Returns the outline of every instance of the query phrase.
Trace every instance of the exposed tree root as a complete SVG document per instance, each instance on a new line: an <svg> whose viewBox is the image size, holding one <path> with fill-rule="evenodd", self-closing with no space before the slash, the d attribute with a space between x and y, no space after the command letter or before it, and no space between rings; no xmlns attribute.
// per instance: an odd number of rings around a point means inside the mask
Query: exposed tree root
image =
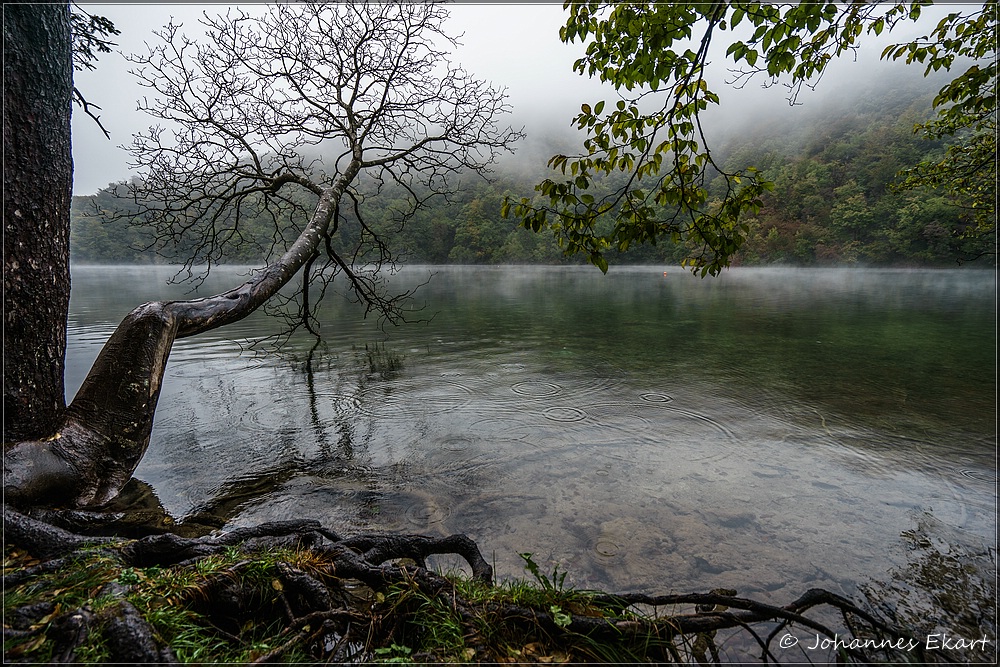
<svg viewBox="0 0 1000 667"><path fill-rule="evenodd" d="M4 661L166 663L216 660L247 662L465 661L476 662L727 661L716 632L734 629L764 662L795 662L804 656L775 640L795 627L800 636L841 640L832 650L806 656L816 663L838 658L859 663L905 658L939 662L949 657L910 648L911 637L838 595L815 588L785 606L768 605L721 590L703 594L653 596L636 594L615 595L562 588L543 576L536 587L520 582L494 585L492 569L474 542L461 534L444 538L380 534L343 537L310 520L277 522L194 539L165 533L132 540L82 536L29 517L5 506ZM426 558L441 554L459 555L471 569L471 576L444 576L426 568ZM831 629L829 619L839 617L844 627Z"/></svg>

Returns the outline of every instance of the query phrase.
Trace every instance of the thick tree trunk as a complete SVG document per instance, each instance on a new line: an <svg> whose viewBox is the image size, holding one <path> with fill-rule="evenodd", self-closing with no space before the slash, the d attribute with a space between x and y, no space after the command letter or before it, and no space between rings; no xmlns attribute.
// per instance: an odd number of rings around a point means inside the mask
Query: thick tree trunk
<svg viewBox="0 0 1000 667"><path fill-rule="evenodd" d="M358 170L356 162L339 181L321 195L308 226L284 255L251 280L227 292L196 300L147 303L131 311L106 343L71 405L48 437L4 444L4 494L7 502L23 506L98 507L114 498L131 476L148 447L157 401L169 353L175 338L190 336L234 322L253 312L292 279L318 247L327 231L337 202Z"/></svg>
<svg viewBox="0 0 1000 667"><path fill-rule="evenodd" d="M22 505L97 507L114 497L130 477L148 446L160 385L173 340L238 321L259 307L317 257L341 198L362 168L371 169L378 184L395 183L406 189L414 213L428 196L450 194L449 177L466 170L482 173L522 135L496 126L497 118L508 111L504 93L447 64L446 54L435 46L446 13L435 8L342 10L335 6L274 12L261 20L260 30L276 38L265 46L242 21L213 23L212 46L193 54L173 41L185 39L169 28L163 36L170 46L136 59L144 84L165 94L143 108L156 118L180 122L190 129L165 146L158 131L137 135L131 151L148 168L145 185L134 192L142 210L179 235L194 234L211 254L222 247L215 224L262 196L274 214L301 210L298 200L278 191L285 186L301 187L318 197L310 222L282 258L251 280L223 294L197 300L146 304L129 314L112 337L69 409L64 407L62 376L69 280L67 242L71 175L69 128L73 64L68 6L24 5L5 12L5 224L12 225L5 239L5 344L9 368L5 371L4 489L6 501ZM346 274L358 296L379 310L392 310L394 299L385 300L328 245L330 263ZM309 146L341 147L347 151L329 157L333 172L318 171L295 150ZM382 239L374 235L356 247L374 246L384 259L389 255ZM390 66L355 55L383 52ZM269 93L277 85L290 93L277 103ZM303 283L303 307L308 293L309 275ZM334 41L325 27L338 24ZM228 70L235 78L216 75Z"/></svg>
<svg viewBox="0 0 1000 667"><path fill-rule="evenodd" d="M68 507L100 506L115 497L131 476L147 449L162 378L173 341L237 321L254 311L294 277L321 244L340 198L361 167L359 155L332 186L321 192L309 225L283 256L251 280L227 292L198 300L143 304L128 315L109 340L69 408L65 406L63 378L69 293L69 213L72 185L71 136L72 54L68 5L18 5L4 11L4 225L4 493L6 501L20 505Z"/></svg>
<svg viewBox="0 0 1000 667"><path fill-rule="evenodd" d="M73 170L71 153L72 53L68 4L23 4L4 7L4 334L4 399L3 442L52 435L65 407L63 379L69 294L69 223Z"/></svg>

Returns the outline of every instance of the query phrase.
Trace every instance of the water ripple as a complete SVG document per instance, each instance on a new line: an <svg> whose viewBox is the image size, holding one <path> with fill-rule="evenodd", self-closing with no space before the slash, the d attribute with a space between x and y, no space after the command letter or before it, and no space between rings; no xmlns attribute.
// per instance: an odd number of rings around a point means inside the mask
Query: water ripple
<svg viewBox="0 0 1000 667"><path fill-rule="evenodd" d="M587 413L582 409L571 407L553 407L545 410L543 413L546 418L553 421L562 422L575 422L582 421L588 417Z"/></svg>
<svg viewBox="0 0 1000 667"><path fill-rule="evenodd" d="M361 415L382 420L410 420L433 414L439 414L463 408L471 401L474 392L469 386L455 381L442 379L432 384L425 383L414 380L396 380L391 383L374 383L349 394L328 394L339 410L349 410ZM317 395L325 395L319 391Z"/></svg>
<svg viewBox="0 0 1000 667"><path fill-rule="evenodd" d="M595 551L601 556L607 558L613 557L619 553L621 547L617 542L607 538L600 539L594 547Z"/></svg>
<svg viewBox="0 0 1000 667"><path fill-rule="evenodd" d="M417 502L405 509L405 514L408 522L415 526L423 528L445 521L450 516L451 512L450 507L437 503L429 503Z"/></svg>
<svg viewBox="0 0 1000 667"><path fill-rule="evenodd" d="M559 385L551 382L535 381L522 381L511 386L511 390L518 395L530 398L545 398L555 396L563 392L563 388Z"/></svg>
<svg viewBox="0 0 1000 667"><path fill-rule="evenodd" d="M705 415L695 412L672 407L663 408L663 409L703 422L724 435L728 439L734 439L734 435L732 431L723 424Z"/></svg>
<svg viewBox="0 0 1000 667"><path fill-rule="evenodd" d="M984 482L991 484L996 484L998 480L996 471L992 471L983 469L959 469L960 474L967 478L977 481Z"/></svg>

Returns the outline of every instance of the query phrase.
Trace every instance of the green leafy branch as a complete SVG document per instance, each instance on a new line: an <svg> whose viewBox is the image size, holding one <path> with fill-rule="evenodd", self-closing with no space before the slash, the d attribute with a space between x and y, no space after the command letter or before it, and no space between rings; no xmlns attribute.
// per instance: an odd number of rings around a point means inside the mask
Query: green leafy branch
<svg viewBox="0 0 1000 667"><path fill-rule="evenodd" d="M561 34L565 40L593 35L586 57L576 62L574 69L613 84L619 92L644 87L637 95L618 100L614 108L605 113L606 101L583 105L573 123L589 135L583 146L587 153L575 156L556 155L549 162L549 167L570 178L559 181L549 178L536 186L540 199L504 200L501 215L518 217L531 230L551 229L566 254L584 253L604 272L608 267L604 252L612 248L622 252L635 244L654 244L663 237L676 243L687 242L692 250L683 263L704 274L718 274L744 241L748 228L739 222L741 214L759 211L761 195L772 186L753 169L728 174L712 159L700 120L700 113L720 101L703 76L713 29L723 20L726 6L616 4L605 19L596 18L601 8L593 4L570 6L570 19ZM668 48L676 41L690 38L692 24L703 17L709 24L697 50ZM721 202L709 202L706 181L721 173L728 187ZM625 176L625 183L599 198L592 193L593 184L608 181L616 172ZM660 108L652 113L640 112L640 102L663 88ZM675 20L678 11L687 22ZM639 52L649 57L632 57Z"/></svg>
<svg viewBox="0 0 1000 667"><path fill-rule="evenodd" d="M763 195L775 187L752 167L728 173L715 162L701 125L701 113L721 102L704 77L709 47L716 33L748 23L754 27L748 38L732 41L725 54L740 67L731 83L740 87L759 74L767 77L765 87L784 80L793 105L803 86L815 86L832 60L857 49L864 34L878 35L904 21L915 21L930 1L838 4L831 1L780 6L762 2L700 3L565 2L568 18L559 35L564 42L585 42L586 55L574 63L574 71L613 85L620 98L612 107L604 101L583 105L573 124L587 134L581 154L552 156L547 165L559 174L536 185L536 197L505 198L500 212L534 231L550 230L566 255L582 253L604 272L609 268L605 252L666 239L689 250L682 263L703 275L719 273L740 249L749 232L745 219L761 210ZM996 5L985 3L981 12L950 14L929 37L888 48L882 56L926 63L928 72L950 68L958 58L987 59L989 64L973 66L942 89L934 103L941 108L939 120L922 128L931 135L951 136L974 121L981 130L993 122L992 145L985 131L977 135L978 146L956 149L937 166L927 163L906 174L904 183L947 184L952 168L971 172L969 186L958 181L953 196L993 195L985 181L995 182L995 64ZM706 185L720 177L725 189L720 197L710 199ZM990 216L996 206L980 197L971 206ZM659 102L654 111L646 110L653 101ZM696 40L695 26L704 28Z"/></svg>

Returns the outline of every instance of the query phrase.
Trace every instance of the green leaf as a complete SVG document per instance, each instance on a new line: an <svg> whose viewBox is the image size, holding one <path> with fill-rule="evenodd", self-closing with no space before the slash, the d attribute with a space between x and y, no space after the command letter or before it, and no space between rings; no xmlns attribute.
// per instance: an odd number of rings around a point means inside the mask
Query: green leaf
<svg viewBox="0 0 1000 667"><path fill-rule="evenodd" d="M563 611L559 606L554 605L549 608L553 621L558 628L565 629L570 625L572 621L571 615Z"/></svg>

